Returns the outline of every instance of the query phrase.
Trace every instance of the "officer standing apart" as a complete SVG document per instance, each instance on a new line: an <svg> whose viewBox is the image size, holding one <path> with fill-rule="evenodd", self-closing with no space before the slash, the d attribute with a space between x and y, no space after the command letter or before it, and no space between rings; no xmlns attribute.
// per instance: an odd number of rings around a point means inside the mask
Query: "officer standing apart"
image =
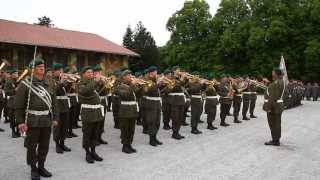
<svg viewBox="0 0 320 180"><path fill-rule="evenodd" d="M98 144L99 135L101 127L101 123L104 117L104 107L100 103L100 99L98 94L96 91L97 86L97 82L101 80L101 77L98 76L94 77L93 72L93 68L89 66L85 66L82 70L82 78L78 84L78 91L79 101L81 105L80 116L82 121L83 141L82 145L85 150L86 154L85 158L88 164L94 163L96 161L101 161L104 159L96 153L96 147Z"/></svg>
<svg viewBox="0 0 320 180"><path fill-rule="evenodd" d="M21 81L17 89L16 96L14 103L16 108L15 113L17 123L21 133L26 133L25 146L27 149L27 163L31 168L31 179L36 180L40 179L40 176L46 177L50 177L53 175L48 171L46 170L44 166L49 148L50 137L51 133L51 124L56 128L58 124L57 119L57 114L55 110L55 102L54 92L49 91L49 84L44 80L45 74L45 70L44 61L40 59L34 59L29 65L29 69L34 67L33 76Z"/></svg>
<svg viewBox="0 0 320 180"><path fill-rule="evenodd" d="M281 69L277 68L275 68L272 73L273 80L274 80L268 87L265 93L265 102L263 106L263 110L267 112L267 115L269 127L271 131L272 140L265 143L265 145L269 145L278 146L280 145L281 131L281 116L284 109L283 99L283 95L285 91L285 83L283 79L283 73Z"/></svg>

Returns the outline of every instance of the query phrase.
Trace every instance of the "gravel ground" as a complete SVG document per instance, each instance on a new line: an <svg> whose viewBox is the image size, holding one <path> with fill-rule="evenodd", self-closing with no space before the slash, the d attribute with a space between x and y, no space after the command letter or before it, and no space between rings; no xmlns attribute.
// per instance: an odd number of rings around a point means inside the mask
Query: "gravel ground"
<svg viewBox="0 0 320 180"><path fill-rule="evenodd" d="M181 133L187 137L183 141L178 141L171 139L171 133L162 129L159 133L159 139L165 143L161 146L151 147L148 143L148 137L142 133L142 126L137 126L133 145L139 153L128 155L121 152L120 135L119 130L113 129L112 114L108 113L104 137L110 144L97 147L97 152L103 156L104 161L93 164L87 164L84 159L84 152L81 146L81 137L67 139L66 143L73 151L62 155L56 154L54 144L50 143L50 150L46 166L53 174L52 180L120 180L124 179L137 180L154 180L163 179L167 180L174 179L181 180L246 179L268 179L272 180L295 179L299 180L304 179L320 179L320 132L318 128L320 124L320 102L303 102L305 105L286 111L283 115L281 147L269 147L262 145L265 141L270 139L270 133L267 124L266 115L262 110L263 98L259 97L256 109L256 114L259 118L233 125L231 116L226 120L232 124L228 128L221 127L213 132L206 129L206 124L201 124L199 128L204 133L200 135L192 135L189 127L183 127ZM25 151L22 138L16 139L10 138L10 132L7 125L1 123L0 127L5 128L6 132L0 134L0 141L1 145L0 152L0 180L19 180L30 179L29 168L25 163ZM75 133L81 136L81 130L77 129ZM215 123L219 125L219 117ZM204 114L202 120L206 119Z"/></svg>

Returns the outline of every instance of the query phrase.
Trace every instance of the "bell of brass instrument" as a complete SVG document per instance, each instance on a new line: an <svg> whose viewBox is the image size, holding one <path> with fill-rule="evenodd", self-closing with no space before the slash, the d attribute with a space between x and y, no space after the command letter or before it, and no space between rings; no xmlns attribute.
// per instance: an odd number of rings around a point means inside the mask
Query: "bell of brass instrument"
<svg viewBox="0 0 320 180"><path fill-rule="evenodd" d="M6 66L10 65L11 64L7 61L8 60L2 59L2 63L0 65L0 71Z"/></svg>
<svg viewBox="0 0 320 180"><path fill-rule="evenodd" d="M262 88L260 89L266 90L267 88L268 87L264 84L260 82L253 80L250 79L249 82L257 87Z"/></svg>
<svg viewBox="0 0 320 180"><path fill-rule="evenodd" d="M66 73L62 73L60 77L60 79L63 78L67 80L65 81L72 83L72 82L76 82L82 78L80 76L76 74Z"/></svg>
<svg viewBox="0 0 320 180"><path fill-rule="evenodd" d="M27 69L26 68L18 78L16 81L17 83L24 79L29 73L29 70Z"/></svg>

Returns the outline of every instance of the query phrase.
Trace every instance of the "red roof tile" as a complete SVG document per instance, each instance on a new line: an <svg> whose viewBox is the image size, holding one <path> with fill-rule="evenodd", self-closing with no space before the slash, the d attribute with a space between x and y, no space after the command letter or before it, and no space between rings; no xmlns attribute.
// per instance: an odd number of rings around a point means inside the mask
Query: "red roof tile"
<svg viewBox="0 0 320 180"><path fill-rule="evenodd" d="M133 56L138 56L138 54L112 42L100 36L95 34L76 31L66 30L57 28L47 27L36 25L30 24L11 21L0 19L0 42L31 45L35 45L49 47L90 51L108 53Z"/></svg>

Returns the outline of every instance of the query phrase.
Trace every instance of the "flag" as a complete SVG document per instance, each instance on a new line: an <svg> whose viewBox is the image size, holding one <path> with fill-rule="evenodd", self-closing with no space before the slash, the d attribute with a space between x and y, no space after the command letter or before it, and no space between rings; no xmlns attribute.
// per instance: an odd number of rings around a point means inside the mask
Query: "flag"
<svg viewBox="0 0 320 180"><path fill-rule="evenodd" d="M282 69L282 70L284 74L283 78L286 84L290 83L289 82L286 68L285 60L282 54L280 63L279 68Z"/></svg>

